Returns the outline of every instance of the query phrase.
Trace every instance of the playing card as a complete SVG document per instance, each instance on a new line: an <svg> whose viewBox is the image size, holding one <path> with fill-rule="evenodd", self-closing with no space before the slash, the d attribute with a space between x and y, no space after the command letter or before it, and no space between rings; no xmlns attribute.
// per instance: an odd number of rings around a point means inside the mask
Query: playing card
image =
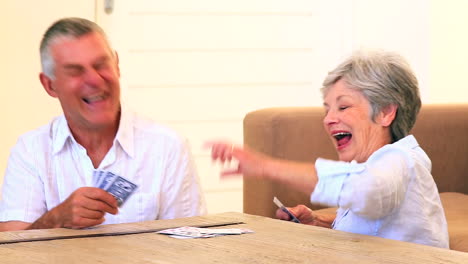
<svg viewBox="0 0 468 264"><path fill-rule="evenodd" d="M116 199L120 208L123 204L130 196L134 192L137 187L137 185L126 179L111 172L99 170L94 170L93 173L93 185L106 191L113 195Z"/></svg>
<svg viewBox="0 0 468 264"><path fill-rule="evenodd" d="M118 176L114 174L111 172L104 172L103 171L104 175L99 177L101 177L98 187L99 188L100 188L107 191L107 190L112 184Z"/></svg>
<svg viewBox="0 0 468 264"><path fill-rule="evenodd" d="M249 229L231 228L198 228L201 233L204 234L213 234L230 235L234 235L248 233L253 233L253 231Z"/></svg>
<svg viewBox="0 0 468 264"><path fill-rule="evenodd" d="M175 238L206 238L219 236L226 235L238 235L248 233L253 233L253 231L249 229L242 229L236 228L222 229L218 228L214 229L193 227L187 226L182 227L163 230L157 232L157 233L169 235Z"/></svg>
<svg viewBox="0 0 468 264"><path fill-rule="evenodd" d="M290 221L297 222L295 223L300 223L300 220L295 216L281 203L279 199L275 196L273 200L274 203L284 212L288 214L291 219Z"/></svg>
<svg viewBox="0 0 468 264"><path fill-rule="evenodd" d="M103 171L95 170L93 172L93 186L97 187L100 183L101 180L104 173Z"/></svg>
<svg viewBox="0 0 468 264"><path fill-rule="evenodd" d="M172 229L168 229L157 232L158 233L162 234L178 236L194 238L206 238L216 236L216 234L211 234L201 233L199 229L199 228L187 226Z"/></svg>
<svg viewBox="0 0 468 264"><path fill-rule="evenodd" d="M131 182L120 176L114 175L114 179L111 184L107 185L104 189L114 196L117 200L118 204L119 207L123 205L123 204L128 198L135 190L137 187L137 185Z"/></svg>

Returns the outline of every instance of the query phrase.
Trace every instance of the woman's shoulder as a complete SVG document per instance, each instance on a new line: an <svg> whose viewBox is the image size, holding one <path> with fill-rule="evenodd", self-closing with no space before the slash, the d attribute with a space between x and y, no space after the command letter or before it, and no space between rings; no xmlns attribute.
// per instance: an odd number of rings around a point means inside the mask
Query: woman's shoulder
<svg viewBox="0 0 468 264"><path fill-rule="evenodd" d="M430 160L426 154L419 145L416 139L413 135L409 135L391 144L387 144L375 152L369 157L368 162L371 163L382 163L394 166L399 163L404 163L410 167L414 166L415 163L422 162L426 165L430 165Z"/></svg>

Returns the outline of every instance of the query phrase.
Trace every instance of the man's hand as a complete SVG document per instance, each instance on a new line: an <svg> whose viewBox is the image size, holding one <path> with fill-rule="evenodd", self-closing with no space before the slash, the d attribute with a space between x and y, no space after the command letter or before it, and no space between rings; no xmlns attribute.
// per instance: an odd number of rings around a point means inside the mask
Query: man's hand
<svg viewBox="0 0 468 264"><path fill-rule="evenodd" d="M99 188L91 187L82 187L73 192L66 200L45 214L30 226L28 229L57 228L61 227L77 229L98 225L105 221L104 214L109 213L114 215L118 213L117 202L113 196L107 192Z"/></svg>
<svg viewBox="0 0 468 264"><path fill-rule="evenodd" d="M298 205L298 206L287 208L290 212L300 220L300 222L304 224L318 226L330 228L336 216L335 214L321 214L314 211L304 205ZM276 212L276 218L283 220L291 220L288 214L284 212L279 208Z"/></svg>

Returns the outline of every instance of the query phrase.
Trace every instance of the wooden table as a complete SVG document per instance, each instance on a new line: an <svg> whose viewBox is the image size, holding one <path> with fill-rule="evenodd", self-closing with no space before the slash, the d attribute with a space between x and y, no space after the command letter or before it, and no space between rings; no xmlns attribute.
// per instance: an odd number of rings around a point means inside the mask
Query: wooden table
<svg viewBox="0 0 468 264"><path fill-rule="evenodd" d="M386 239L349 233L239 213L223 213L220 214L170 220L162 220L128 224L108 225L85 230L55 229L6 232L0 233L0 263L127 263L289 263L452 263L468 263L468 253L461 252ZM197 239L177 239L147 231L183 226L210 226L232 222L243 222L243 224L228 225L220 228L248 228L256 233ZM114 234L132 232L136 234L116 235ZM44 240L42 241L25 242L26 240Z"/></svg>

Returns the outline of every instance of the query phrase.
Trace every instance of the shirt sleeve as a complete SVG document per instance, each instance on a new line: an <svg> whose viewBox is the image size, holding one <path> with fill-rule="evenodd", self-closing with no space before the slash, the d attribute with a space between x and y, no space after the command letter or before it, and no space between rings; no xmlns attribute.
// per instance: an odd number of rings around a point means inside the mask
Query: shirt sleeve
<svg viewBox="0 0 468 264"><path fill-rule="evenodd" d="M410 172L413 162L410 155L403 150L389 145L377 151L369 158L367 162L361 164L354 162L341 162L319 159L316 161L316 165L319 181L311 197L311 202L317 202L350 210L354 213L370 219L377 219L390 214L398 207L404 199L409 181Z"/></svg>
<svg viewBox="0 0 468 264"><path fill-rule="evenodd" d="M36 155L45 155L42 153L34 153L32 146L20 138L17 143L12 149L8 162L2 190L2 199L0 202L0 221L21 221L31 223L35 221L47 211L45 203L44 188L42 181L39 176L35 164Z"/></svg>
<svg viewBox="0 0 468 264"><path fill-rule="evenodd" d="M184 139L174 145L169 155L166 166L166 173L161 196L161 207L158 219L169 219L202 215L206 214L206 206L204 197L201 188L196 170L188 144Z"/></svg>

